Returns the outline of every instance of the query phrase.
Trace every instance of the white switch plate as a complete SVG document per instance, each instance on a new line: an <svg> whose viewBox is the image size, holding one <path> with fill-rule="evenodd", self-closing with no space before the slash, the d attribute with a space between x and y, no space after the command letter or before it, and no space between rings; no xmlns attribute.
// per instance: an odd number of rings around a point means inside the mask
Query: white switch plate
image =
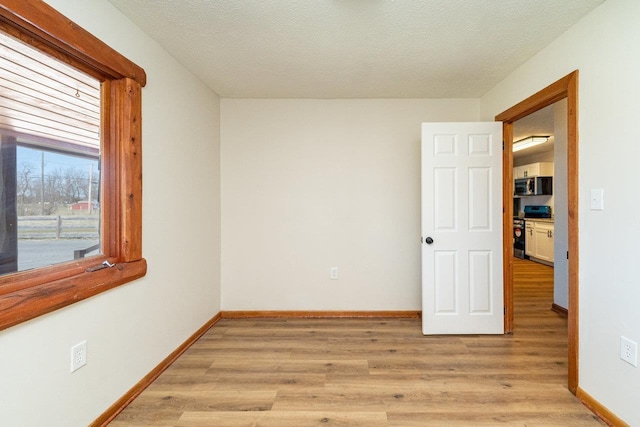
<svg viewBox="0 0 640 427"><path fill-rule="evenodd" d="M338 267L332 267L330 270L330 279L333 280L337 280L338 278Z"/></svg>
<svg viewBox="0 0 640 427"><path fill-rule="evenodd" d="M604 190L602 189L593 189L591 190L590 201L590 209L593 210L604 210L604 200L603 202L604 194Z"/></svg>

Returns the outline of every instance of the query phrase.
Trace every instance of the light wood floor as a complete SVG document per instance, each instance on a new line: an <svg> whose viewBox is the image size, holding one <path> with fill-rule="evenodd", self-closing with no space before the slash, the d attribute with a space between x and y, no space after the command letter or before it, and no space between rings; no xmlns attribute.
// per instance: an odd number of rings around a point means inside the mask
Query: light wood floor
<svg viewBox="0 0 640 427"><path fill-rule="evenodd" d="M422 337L419 319L368 319L222 320L209 331L111 423L110 427L133 426L364 426L368 427L387 426L595 426L604 425L567 390L566 319L551 311L553 268L526 261L518 261L515 279L515 334L505 336L450 336Z"/></svg>

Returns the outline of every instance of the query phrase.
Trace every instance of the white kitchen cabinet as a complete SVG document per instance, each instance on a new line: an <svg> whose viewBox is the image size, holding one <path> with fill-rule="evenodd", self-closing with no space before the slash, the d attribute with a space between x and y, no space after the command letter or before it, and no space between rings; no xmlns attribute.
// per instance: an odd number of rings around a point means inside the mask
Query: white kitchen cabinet
<svg viewBox="0 0 640 427"><path fill-rule="evenodd" d="M535 222L535 257L541 260L549 262L554 262L554 224L546 222Z"/></svg>
<svg viewBox="0 0 640 427"><path fill-rule="evenodd" d="M514 167L513 172L513 177L514 179L523 178L525 177L525 174L527 170L527 166L526 165L524 166L518 166Z"/></svg>
<svg viewBox="0 0 640 427"><path fill-rule="evenodd" d="M536 244L535 237L535 222L527 220L525 223L525 255L530 256L530 257L535 256L535 242Z"/></svg>
<svg viewBox="0 0 640 427"><path fill-rule="evenodd" d="M535 259L552 263L554 262L554 224L550 222L527 220L526 225L525 255Z"/></svg>
<svg viewBox="0 0 640 427"><path fill-rule="evenodd" d="M549 176L553 176L554 167L552 162L537 162L539 163L534 163L527 165L526 177Z"/></svg>
<svg viewBox="0 0 640 427"><path fill-rule="evenodd" d="M554 167L552 162L540 162L514 167L513 173L514 179L531 177L544 176L553 176Z"/></svg>

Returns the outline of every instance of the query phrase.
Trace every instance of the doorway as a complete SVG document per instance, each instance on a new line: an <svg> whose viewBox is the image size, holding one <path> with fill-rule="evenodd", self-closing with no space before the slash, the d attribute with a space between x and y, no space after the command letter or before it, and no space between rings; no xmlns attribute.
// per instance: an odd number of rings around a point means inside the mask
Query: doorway
<svg viewBox="0 0 640 427"><path fill-rule="evenodd" d="M523 230L520 234L518 245L514 247L514 256L532 260L515 263L514 273L519 273L518 268L534 261L551 266L553 273L551 282L552 300L549 304L552 310L566 317L568 312L568 261L566 257L568 241L567 174L567 100L565 98L514 122L513 131L513 139L522 143L515 143L513 151L514 180L521 178L528 173L534 173L541 176L552 176L551 180L543 177L538 184L551 183L551 188L539 188L541 194L533 195L514 195L514 226L518 223L518 230ZM527 217L525 228L522 217ZM519 315L515 310L516 323ZM543 191L549 189L553 191Z"/></svg>
<svg viewBox="0 0 640 427"><path fill-rule="evenodd" d="M563 99L567 100L567 188L568 280L568 389L575 394L578 386L578 266L579 259L578 248L578 116L577 106L578 84L578 71L576 70L495 117L495 120L503 122L503 137L504 141L503 160L503 237L504 283L505 333L513 332L514 320L513 303L513 269L512 220L514 215L512 198L513 190L513 153L512 148L514 132L513 126L514 122Z"/></svg>

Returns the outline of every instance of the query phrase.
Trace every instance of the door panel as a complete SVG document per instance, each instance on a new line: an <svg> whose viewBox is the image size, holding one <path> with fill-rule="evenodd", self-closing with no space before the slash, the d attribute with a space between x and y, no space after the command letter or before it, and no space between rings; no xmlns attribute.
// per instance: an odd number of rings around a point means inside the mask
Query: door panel
<svg viewBox="0 0 640 427"><path fill-rule="evenodd" d="M439 202L434 208L435 222L434 229L439 231L448 230L455 230L456 226L456 197L455 193L456 189L456 170L453 168L434 168L433 173L434 178L433 180L434 184L435 198Z"/></svg>
<svg viewBox="0 0 640 427"><path fill-rule="evenodd" d="M440 251L435 254L434 273L435 271L435 310L437 314L457 313L458 309L457 304L457 283L458 283L456 275L457 267L456 253L452 251Z"/></svg>
<svg viewBox="0 0 640 427"><path fill-rule="evenodd" d="M470 313L490 313L491 309L492 296L491 281L491 259L492 255L490 251L470 251L469 256L469 267Z"/></svg>
<svg viewBox="0 0 640 427"><path fill-rule="evenodd" d="M469 227L470 230L491 230L491 201L490 196L491 172L490 168L470 168L469 171Z"/></svg>
<svg viewBox="0 0 640 427"><path fill-rule="evenodd" d="M423 334L503 334L502 229L502 158L501 154L502 124L498 122L485 123L424 123L422 130L422 227L424 241L422 250L423 268ZM427 244L427 236L434 240L431 244Z"/></svg>

